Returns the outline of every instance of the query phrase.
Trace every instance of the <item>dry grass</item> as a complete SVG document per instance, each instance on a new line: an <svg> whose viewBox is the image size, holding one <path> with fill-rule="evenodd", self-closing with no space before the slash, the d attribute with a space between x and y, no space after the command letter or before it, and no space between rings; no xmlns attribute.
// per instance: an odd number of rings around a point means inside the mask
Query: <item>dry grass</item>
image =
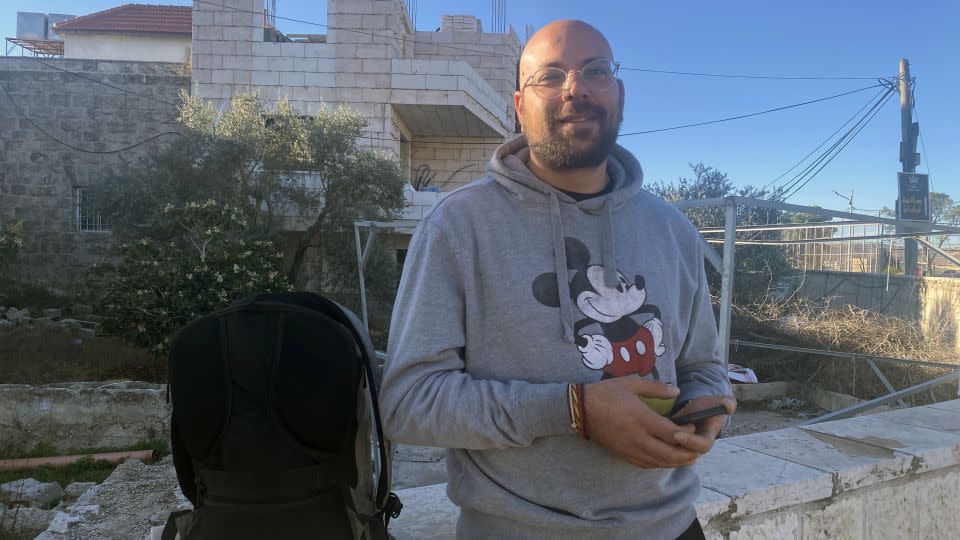
<svg viewBox="0 0 960 540"><path fill-rule="evenodd" d="M164 382L166 378L166 361L152 356L147 352L112 337L81 338L75 334L52 328L28 328L19 327L9 330L0 330L0 384L43 384L55 382L78 381L135 380L151 382Z"/></svg>
<svg viewBox="0 0 960 540"><path fill-rule="evenodd" d="M778 343L879 356L949 363L958 363L957 354L943 336L924 336L916 322L847 305L834 308L827 304L816 304L810 301L793 299L785 302L768 302L746 306L734 306L735 323L734 331L744 339L749 339L754 336L774 339Z"/></svg>
<svg viewBox="0 0 960 540"><path fill-rule="evenodd" d="M846 305L835 309L828 305L793 299L785 302L768 302L747 306L734 306L732 337L736 339L885 357L955 364L959 363L953 346L940 336L923 336L918 323ZM754 368L761 381L782 380L807 381L826 389L868 399L879 397L890 392L866 361L745 347L733 352L730 360ZM877 363L877 367L895 389L902 389L948 373L948 369L906 364ZM907 404L916 405L956 398L957 385L944 384L907 400Z"/></svg>

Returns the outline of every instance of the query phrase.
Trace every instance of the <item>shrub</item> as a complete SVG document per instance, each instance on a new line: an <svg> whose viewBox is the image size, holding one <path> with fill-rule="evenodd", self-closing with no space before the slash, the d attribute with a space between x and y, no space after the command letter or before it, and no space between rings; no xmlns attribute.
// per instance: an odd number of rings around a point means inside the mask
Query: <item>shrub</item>
<svg viewBox="0 0 960 540"><path fill-rule="evenodd" d="M165 353L172 337L184 325L194 319L221 308L242 297L257 293L293 289L279 268L283 255L271 240L244 240L248 225L237 208L210 200L204 203L191 202L179 207L169 205L163 210L162 226L168 233L164 241L145 238L131 244L121 244L117 249L117 262L95 266L91 271L92 283L100 292L96 303L98 310L105 318L104 329L159 355Z"/></svg>

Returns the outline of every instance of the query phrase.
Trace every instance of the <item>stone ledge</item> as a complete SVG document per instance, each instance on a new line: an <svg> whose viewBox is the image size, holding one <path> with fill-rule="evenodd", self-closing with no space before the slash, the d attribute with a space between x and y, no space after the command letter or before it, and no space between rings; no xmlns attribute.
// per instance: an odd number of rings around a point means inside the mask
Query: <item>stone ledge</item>
<svg viewBox="0 0 960 540"><path fill-rule="evenodd" d="M708 538L826 538L931 537L960 528L957 498L960 493L960 400L819 424L723 439L696 465L704 486L695 506ZM397 491L405 506L402 515L391 522L390 531L399 540L437 540L454 538L459 511L446 497L446 483Z"/></svg>

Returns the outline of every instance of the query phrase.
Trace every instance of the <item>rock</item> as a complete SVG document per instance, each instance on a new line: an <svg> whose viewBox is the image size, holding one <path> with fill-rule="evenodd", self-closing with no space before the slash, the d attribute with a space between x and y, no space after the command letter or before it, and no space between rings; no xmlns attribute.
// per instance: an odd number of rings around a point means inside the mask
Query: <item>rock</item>
<svg viewBox="0 0 960 540"><path fill-rule="evenodd" d="M5 318L10 321L17 324L20 320L22 318L29 315L29 311L25 309L21 310L13 307L11 307L6 310L5 314Z"/></svg>
<svg viewBox="0 0 960 540"><path fill-rule="evenodd" d="M24 315L17 320L17 324L21 326L32 326L34 322L35 319L31 317Z"/></svg>
<svg viewBox="0 0 960 540"><path fill-rule="evenodd" d="M10 329L16 326L13 322L10 321L5 319L0 319L0 329Z"/></svg>
<svg viewBox="0 0 960 540"><path fill-rule="evenodd" d="M2 315L6 312L7 308L8 307L4 306L0 305L0 315Z"/></svg>
<svg viewBox="0 0 960 540"><path fill-rule="evenodd" d="M64 494L62 500L66 502L71 502L75 501L79 498L92 487L97 484L94 482L75 482L68 485L64 490Z"/></svg>
<svg viewBox="0 0 960 540"><path fill-rule="evenodd" d="M0 484L0 501L10 505L14 504L39 508L49 508L64 495L64 491L58 482L42 483L32 478L28 478Z"/></svg>
<svg viewBox="0 0 960 540"><path fill-rule="evenodd" d="M65 329L77 329L81 328L81 322L78 320L69 318L65 318L56 322L57 325Z"/></svg>
<svg viewBox="0 0 960 540"><path fill-rule="evenodd" d="M35 536L46 530L57 513L52 510L47 510L36 508L25 507L7 508L0 504L0 530L13 532L18 535L25 535L31 537Z"/></svg>
<svg viewBox="0 0 960 540"><path fill-rule="evenodd" d="M96 332L94 329L84 328L80 328L78 331L78 335L82 338L88 339L92 339L96 337Z"/></svg>
<svg viewBox="0 0 960 540"><path fill-rule="evenodd" d="M61 310L52 308L42 310L43 317L51 319L57 319L61 318Z"/></svg>
<svg viewBox="0 0 960 540"><path fill-rule="evenodd" d="M73 304L70 308L70 313L74 315L89 315L93 313L93 309L91 306L83 304Z"/></svg>
<svg viewBox="0 0 960 540"><path fill-rule="evenodd" d="M41 328L46 328L50 327L54 325L53 319L46 317L42 317L33 320L34 325Z"/></svg>

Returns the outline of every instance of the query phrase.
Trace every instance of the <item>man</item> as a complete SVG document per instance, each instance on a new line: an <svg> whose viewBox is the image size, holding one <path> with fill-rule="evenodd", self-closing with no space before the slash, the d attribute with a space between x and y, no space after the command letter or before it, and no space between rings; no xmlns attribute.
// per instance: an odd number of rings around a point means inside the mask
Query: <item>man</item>
<svg viewBox="0 0 960 540"><path fill-rule="evenodd" d="M693 505L701 486L690 465L710 448L725 419L722 414L692 426L679 426L649 408L641 397L690 400L681 414L721 404L732 414L734 406L722 359L703 266L702 244L697 231L678 211L641 188L642 172L635 158L615 142L622 116L625 92L608 42L596 29L580 21L556 21L537 32L523 50L515 107L525 134L502 145L491 159L486 177L448 195L421 223L411 243L393 317L381 396L386 435L399 442L448 448L448 497L461 508L458 538L524 539L549 538L673 539L703 537Z"/></svg>

